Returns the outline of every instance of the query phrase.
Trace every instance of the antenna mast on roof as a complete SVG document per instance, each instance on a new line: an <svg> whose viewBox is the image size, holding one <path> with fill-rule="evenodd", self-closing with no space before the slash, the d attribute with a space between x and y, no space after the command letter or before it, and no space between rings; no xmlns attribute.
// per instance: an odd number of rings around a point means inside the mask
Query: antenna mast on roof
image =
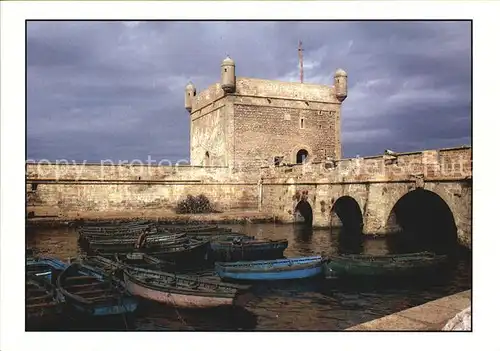
<svg viewBox="0 0 500 351"><path fill-rule="evenodd" d="M299 44L298 51L299 56L300 72L300 82L303 83L303 54L302 41L299 40Z"/></svg>

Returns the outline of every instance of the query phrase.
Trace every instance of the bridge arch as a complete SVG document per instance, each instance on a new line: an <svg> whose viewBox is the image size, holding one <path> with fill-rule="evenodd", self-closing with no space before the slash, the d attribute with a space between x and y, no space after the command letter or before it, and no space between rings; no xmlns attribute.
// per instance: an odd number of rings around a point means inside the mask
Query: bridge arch
<svg viewBox="0 0 500 351"><path fill-rule="evenodd" d="M351 230L360 230L363 226L363 217L361 209L357 201L353 197L349 196L340 196L334 203L331 209L331 219L332 226L339 226L339 224L346 229Z"/></svg>
<svg viewBox="0 0 500 351"><path fill-rule="evenodd" d="M420 188L417 188L402 196L395 204L392 208L386 222L386 227L389 231L398 233L398 245L402 246L402 249L419 250L445 251L457 243L457 227L453 213L446 201L441 196L434 192Z"/></svg>
<svg viewBox="0 0 500 351"><path fill-rule="evenodd" d="M296 222L303 222L303 223L308 225L312 225L313 219L313 212L312 208L307 199L301 199L297 204L294 209L295 219ZM299 215L301 216L296 216Z"/></svg>

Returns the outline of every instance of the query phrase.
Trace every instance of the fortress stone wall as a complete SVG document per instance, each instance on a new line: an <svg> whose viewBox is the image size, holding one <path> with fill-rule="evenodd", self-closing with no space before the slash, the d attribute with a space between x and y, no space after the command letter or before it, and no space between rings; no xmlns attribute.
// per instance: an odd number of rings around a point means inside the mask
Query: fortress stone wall
<svg viewBox="0 0 500 351"><path fill-rule="evenodd" d="M226 59L223 63L222 79L198 94L192 82L186 88L186 107L190 114L190 159L192 165L210 165L225 166L242 169L255 169L275 163L278 158L281 163L298 163L298 153L305 153L309 160L341 159L340 122L340 107L347 94L347 75L340 69L335 75L335 85L323 85L239 77L225 71L225 61L229 62L229 67L235 68L232 60Z"/></svg>
<svg viewBox="0 0 500 351"><path fill-rule="evenodd" d="M363 218L363 232L373 234L386 234L398 229L392 222L391 216L397 202L406 195L416 189L423 189L438 195L452 211L460 242L466 246L470 246L471 239L472 161L472 150L469 146L449 149L431 150L401 154L339 160L335 162L325 162L302 165L262 168L261 211L272 212L282 221L291 223L297 221L297 206L299 201L304 200L312 207L313 226L324 227L341 224L333 209L337 200L346 196L355 200Z"/></svg>
<svg viewBox="0 0 500 351"><path fill-rule="evenodd" d="M28 210L41 207L50 208L61 217L72 219L87 211L117 211L153 209L165 214L172 213L177 203L188 195L206 195L219 211L249 210L258 211L287 222L301 221L310 215L311 225L323 227L343 225L335 207L340 201L349 202L359 214L364 233L385 234L399 229L395 208L405 199L417 193L427 195L428 205L425 201L418 206L440 205L455 227L459 241L466 246L471 246L472 149L467 147L400 153L388 152L382 156L342 159L340 132L341 104L347 96L347 75L341 68L335 72L332 86L236 77L234 61L226 57L221 66L221 81L198 93L192 82L187 85L185 91L185 105L190 117L190 165L173 166L117 165L85 165L27 164L27 192ZM310 208L310 214L303 213L304 206Z"/></svg>
<svg viewBox="0 0 500 351"><path fill-rule="evenodd" d="M172 213L177 203L188 195L196 196L202 194L206 195L219 211L257 209L257 181L245 173L231 172L228 168L179 166L180 167L154 166L69 165L46 165L27 164L27 183L28 207L52 207L53 211L64 217L71 213L89 211L109 211L155 209L163 210L167 213Z"/></svg>

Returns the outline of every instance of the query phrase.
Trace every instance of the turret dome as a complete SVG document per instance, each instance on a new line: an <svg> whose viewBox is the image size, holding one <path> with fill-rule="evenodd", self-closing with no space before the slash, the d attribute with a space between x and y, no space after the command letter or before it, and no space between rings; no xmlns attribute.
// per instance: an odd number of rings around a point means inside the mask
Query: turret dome
<svg viewBox="0 0 500 351"><path fill-rule="evenodd" d="M234 60L233 60L228 56L223 60L221 65L224 66L235 66L235 64Z"/></svg>
<svg viewBox="0 0 500 351"><path fill-rule="evenodd" d="M337 69L335 73L335 77L347 77L347 75L346 71L343 71L345 70L338 68L340 69Z"/></svg>

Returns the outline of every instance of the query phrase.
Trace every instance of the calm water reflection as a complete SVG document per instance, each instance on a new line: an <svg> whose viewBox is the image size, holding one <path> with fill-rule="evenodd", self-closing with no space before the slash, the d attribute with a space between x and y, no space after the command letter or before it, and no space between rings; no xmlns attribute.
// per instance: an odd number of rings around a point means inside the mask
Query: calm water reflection
<svg viewBox="0 0 500 351"><path fill-rule="evenodd" d="M255 284L253 290L255 297L244 309L236 308L226 308L207 311L180 311L147 301L142 302L134 321L117 320L115 324L104 323L100 325L93 322L87 324L66 321L56 328L96 330L106 329L167 330L339 330L420 304L444 296L471 288L471 267L469 255L463 253L449 269L439 272L435 272L434 276L395 282L377 281L315 280L283 282L275 283L271 282ZM383 238L359 240L340 235L340 230L313 230L291 225L259 224L246 224L244 225L222 225L237 231L263 238L277 239L285 238L289 240L289 245L285 253L287 257L314 255L330 255L340 252L355 252L375 254L386 254L394 251L389 241ZM71 228L40 228L28 231L27 240L28 246L37 247L42 253L66 260L79 254L76 232Z"/></svg>

